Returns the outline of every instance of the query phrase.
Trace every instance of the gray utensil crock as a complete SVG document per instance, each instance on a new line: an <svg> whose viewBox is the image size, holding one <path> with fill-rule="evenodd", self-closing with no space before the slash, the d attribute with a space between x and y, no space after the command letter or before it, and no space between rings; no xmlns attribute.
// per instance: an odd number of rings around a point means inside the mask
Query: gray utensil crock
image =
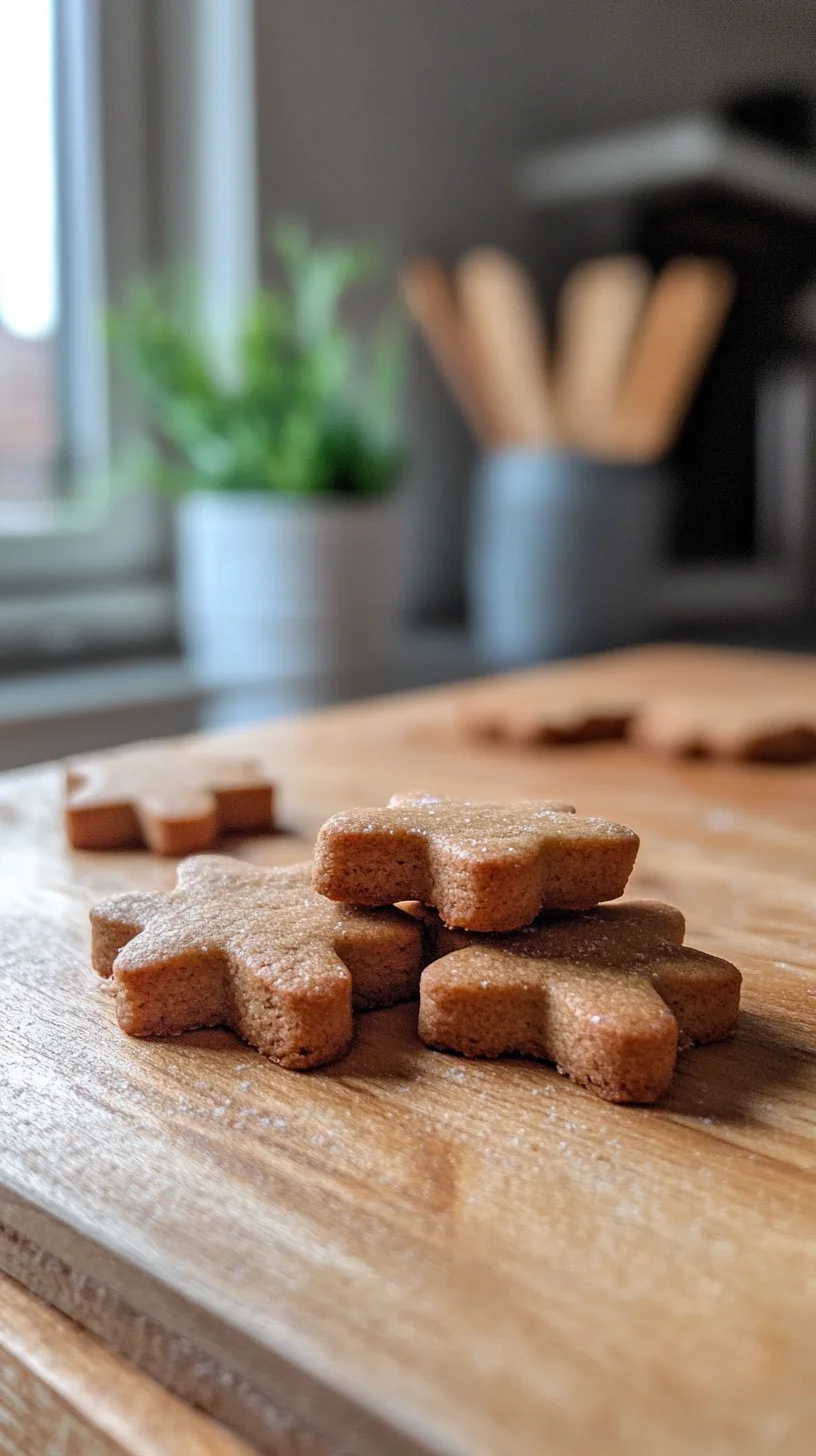
<svg viewBox="0 0 816 1456"><path fill-rule="evenodd" d="M468 581L471 622L477 650L487 664L501 666L622 645L645 637L652 626L656 585L667 512L667 479L660 466L615 464L568 455L527 450L507 450L486 455L476 474L470 527Z"/></svg>

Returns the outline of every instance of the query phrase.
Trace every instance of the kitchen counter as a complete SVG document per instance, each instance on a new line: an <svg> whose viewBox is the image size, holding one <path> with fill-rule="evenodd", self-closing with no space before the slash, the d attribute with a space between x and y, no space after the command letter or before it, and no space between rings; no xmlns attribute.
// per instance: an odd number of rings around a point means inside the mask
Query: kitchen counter
<svg viewBox="0 0 816 1456"><path fill-rule="evenodd" d="M417 1039L413 1005L360 1016L355 1044L341 1063L306 1074L285 1073L221 1030L164 1041L128 1041L115 1025L111 995L88 968L87 912L94 899L128 886L170 887L175 865L141 853L79 854L68 851L59 826L59 772L49 765L0 777L0 994L5 1035L0 1094L0 1268L18 1282L0 1282L0 1405L17 1413L0 1426L4 1454L63 1449L120 1456L219 1456L254 1450L292 1456L419 1456L649 1455L716 1451L719 1456L810 1455L816 1423L816 1244L816 769L660 761L617 743L551 750L466 744L455 727L463 685L364 702L210 737L214 751L253 751L280 782L283 835L231 841L229 851L260 864L304 859L323 818L346 805L380 803L400 789L485 797L555 797L632 826L643 840L630 891L675 902L687 913L689 943L733 960L745 975L740 1026L732 1041L681 1054L671 1091L656 1108L612 1107L531 1061L473 1062L428 1051ZM759 698L816 687L814 660L691 648L648 648L506 678L507 695L532 681L642 693L706 680L727 694L749 683Z"/></svg>

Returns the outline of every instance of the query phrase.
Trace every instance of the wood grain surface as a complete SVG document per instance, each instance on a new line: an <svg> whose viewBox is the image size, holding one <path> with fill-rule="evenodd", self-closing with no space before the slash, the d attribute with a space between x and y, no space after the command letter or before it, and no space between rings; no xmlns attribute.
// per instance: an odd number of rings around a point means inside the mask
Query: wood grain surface
<svg viewBox="0 0 816 1456"><path fill-rule="evenodd" d="M208 740L213 750L257 752L279 781L286 836L233 842L232 851L260 863L298 860L328 813L404 790L571 799L581 811L624 821L643 836L631 892L671 899L687 912L690 943L735 960L745 975L741 1026L733 1041L683 1054L670 1095L654 1109L613 1108L533 1062L471 1063L421 1047L412 1006L361 1016L353 1050L337 1065L302 1075L279 1070L221 1031L158 1042L126 1040L115 1025L110 994L88 969L87 910L95 897L131 885L170 886L175 868L141 853L71 854L58 827L59 772L47 766L0 779L0 1004L4 1031L0 1104L0 1264L266 1452L515 1456L716 1452L718 1456L812 1453L816 1436L816 1244L813 1240L816 1132L816 769L663 762L617 744L550 750L471 746L457 735L456 706L474 689L461 686L335 710ZM720 691L816 689L816 663L681 649L654 649L505 680L509 694L549 683L640 692L710 683Z"/></svg>
<svg viewBox="0 0 816 1456"><path fill-rule="evenodd" d="M48 1307L13 1280L0 1275L0 1453L4 1456L105 1456L231 1456L252 1456L248 1446L167 1392L63 1316Z"/></svg>

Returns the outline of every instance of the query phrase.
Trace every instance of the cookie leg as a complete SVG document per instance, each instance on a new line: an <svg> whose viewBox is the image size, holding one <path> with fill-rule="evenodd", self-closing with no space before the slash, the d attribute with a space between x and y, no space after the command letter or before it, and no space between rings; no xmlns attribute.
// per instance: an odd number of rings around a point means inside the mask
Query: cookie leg
<svg viewBox="0 0 816 1456"><path fill-rule="evenodd" d="M348 1049L353 1035L351 974L337 955L303 952L294 954L290 964L275 963L268 968L254 963L234 961L231 970L227 1022L246 1041L264 1055L287 1069L304 1070L336 1060Z"/></svg>
<svg viewBox="0 0 816 1456"><path fill-rule="evenodd" d="M730 1035L737 1025L742 977L737 968L727 961L689 947L681 947L673 956L657 966L652 976L652 983L677 1020L681 1047L715 1041Z"/></svg>
<svg viewBox="0 0 816 1456"><path fill-rule="evenodd" d="M160 799L142 798L138 805L138 819L145 844L155 853L168 856L188 856L211 848L218 837L219 827L215 797L208 793L181 791L176 798L165 791Z"/></svg>
<svg viewBox="0 0 816 1456"><path fill-rule="evenodd" d="M135 1037L179 1035L183 1032L220 1025L227 1020L226 963L222 955L204 955L198 948L182 949L178 955L153 960L139 957L137 939L124 948L114 965L117 1019L123 1031Z"/></svg>
<svg viewBox="0 0 816 1456"><path fill-rule="evenodd" d="M335 950L351 973L353 984L353 1002L356 1010L371 1010L417 999L423 960L423 943L416 919L401 915L395 910L382 910L376 935L368 934L353 917L335 935Z"/></svg>
<svg viewBox="0 0 816 1456"><path fill-rule="evenodd" d="M126 803L95 805L68 805L64 812L66 834L71 847L78 850L98 850L124 849L139 846L143 841L143 835L132 806Z"/></svg>
<svg viewBox="0 0 816 1456"><path fill-rule="evenodd" d="M420 982L419 1036L429 1045L437 1049L456 1051L465 1056L494 1058L515 1053L550 1059L546 1038L546 990L540 986L508 985L500 973L492 973L489 965L480 963L478 952L468 949L450 954L435 962L423 972Z"/></svg>
<svg viewBox="0 0 816 1456"><path fill-rule="evenodd" d="M678 1043L678 1025L667 1005L648 982L639 976L602 970L584 975L573 973L554 978L549 984L546 1042L550 1058L555 1061L560 1071L604 1098L619 1103L652 1103L664 1094L670 1084L675 1065Z"/></svg>
<svg viewBox="0 0 816 1456"><path fill-rule="evenodd" d="M274 794L271 785L251 785L215 792L217 827L219 835L226 832L265 833L274 829Z"/></svg>

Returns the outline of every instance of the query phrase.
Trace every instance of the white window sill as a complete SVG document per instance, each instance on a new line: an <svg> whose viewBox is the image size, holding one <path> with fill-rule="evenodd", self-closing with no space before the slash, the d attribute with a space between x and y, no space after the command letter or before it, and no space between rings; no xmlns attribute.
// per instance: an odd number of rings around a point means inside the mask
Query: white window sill
<svg viewBox="0 0 816 1456"><path fill-rule="evenodd" d="M194 731L200 723L203 697L180 658L142 660L122 665L87 666L0 680L0 770L117 745L126 741Z"/></svg>
<svg viewBox="0 0 816 1456"><path fill-rule="evenodd" d="M335 700L420 687L475 675L480 669L463 629L436 629L407 633L388 671L339 691L327 685L298 682L233 686L218 690L201 688L180 656L153 658L122 664L86 666L0 678L0 771L141 739L191 732L199 728L218 729L315 709Z"/></svg>

